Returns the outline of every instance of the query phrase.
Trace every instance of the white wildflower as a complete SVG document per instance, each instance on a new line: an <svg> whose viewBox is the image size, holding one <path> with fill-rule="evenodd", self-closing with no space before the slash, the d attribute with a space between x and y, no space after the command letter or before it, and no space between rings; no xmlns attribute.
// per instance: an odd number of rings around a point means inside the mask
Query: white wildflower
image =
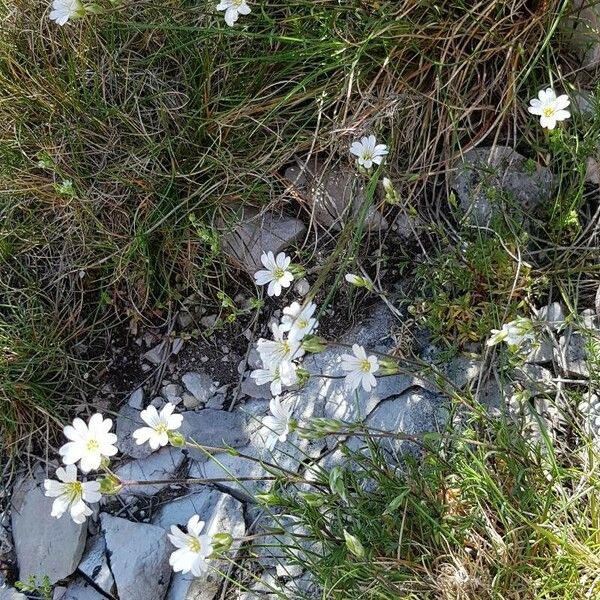
<svg viewBox="0 0 600 600"><path fill-rule="evenodd" d="M263 419L263 425L269 429L269 434L266 446L269 450L273 449L277 441L285 442L290 429L292 416L292 412L290 408L283 405L279 397L273 397L270 402L270 414Z"/></svg>
<svg viewBox="0 0 600 600"><path fill-rule="evenodd" d="M352 345L353 355L343 354L341 368L347 372L345 379L347 385L353 390L358 389L361 385L367 393L378 384L374 375L379 369L379 364L377 358L373 355L367 356L364 348L357 344Z"/></svg>
<svg viewBox="0 0 600 600"><path fill-rule="evenodd" d="M51 516L60 518L68 509L74 522L78 524L84 523L87 517L91 515L93 511L85 504L98 502L101 498L100 483L96 481L83 482L77 481L77 469L74 464L69 464L65 468L61 467L56 470L57 480L48 479L44 480L45 496L54 497Z"/></svg>
<svg viewBox="0 0 600 600"><path fill-rule="evenodd" d="M295 364L289 361L283 361L278 365L272 366L268 369L256 369L251 372L250 377L256 380L256 384L260 386L270 382L270 391L273 396L280 396L284 387L289 387L296 384L298 380L296 368Z"/></svg>
<svg viewBox="0 0 600 600"><path fill-rule="evenodd" d="M263 253L261 257L261 261L265 269L255 273L254 278L258 285L264 285L268 284L267 294L270 296L280 296L283 287L289 287L294 278L292 273L288 269L292 259L282 252L275 257L272 251L267 253Z"/></svg>
<svg viewBox="0 0 600 600"><path fill-rule="evenodd" d="M247 0L223 0L217 5L216 9L220 11L225 11L225 20L228 26L232 27L238 19L240 15L246 15L250 14L251 10L246 1Z"/></svg>
<svg viewBox="0 0 600 600"><path fill-rule="evenodd" d="M110 432L112 425L112 419L104 419L100 413L96 413L91 417L88 426L81 418L75 418L72 425L67 425L64 429L64 436L71 441L60 447L59 452L65 465L74 464L80 461L80 469L85 473L99 468L103 457L110 457L116 454L118 450L115 445L118 436Z"/></svg>
<svg viewBox="0 0 600 600"><path fill-rule="evenodd" d="M542 127L550 130L554 129L558 121L562 121L570 117L570 112L565 109L569 106L570 102L567 95L561 95L557 97L555 91L551 88L539 91L538 98L531 99L528 111L532 114L540 116L540 123Z"/></svg>
<svg viewBox="0 0 600 600"><path fill-rule="evenodd" d="M178 430L181 425L183 420L182 414L172 414L175 409L175 405L169 402L163 407L159 414L155 407L151 405L140 413L140 417L149 426L140 428L134 431L133 435L138 445L148 442L152 449L156 450L160 447L166 446L169 442L169 432Z"/></svg>
<svg viewBox="0 0 600 600"><path fill-rule="evenodd" d="M513 348L522 346L526 342L536 339L532 331L533 324L530 319L520 317L510 322L504 324L500 330L492 329L490 338L487 342L487 346L493 346L503 341L509 346Z"/></svg>
<svg viewBox="0 0 600 600"><path fill-rule="evenodd" d="M318 325L317 319L313 317L316 310L316 304L310 302L304 307L297 302L293 302L290 306L284 308L280 326L283 331L287 331L289 339L298 340L302 340L305 336L314 332Z"/></svg>
<svg viewBox="0 0 600 600"><path fill-rule="evenodd" d="M350 150L351 153L357 157L358 164L368 170L375 164L380 165L384 156L388 154L388 150L386 144L377 144L374 134L352 143Z"/></svg>
<svg viewBox="0 0 600 600"><path fill-rule="evenodd" d="M304 350L301 346L298 340L286 338L285 333L279 325L272 324L273 340L259 339L257 343L257 349L260 355L264 368L269 370L280 365L284 361L291 361L304 355Z"/></svg>
<svg viewBox="0 0 600 600"><path fill-rule="evenodd" d="M184 574L190 572L196 577L200 577L207 572L209 566L207 560L213 551L212 539L210 535L200 535L205 524L198 515L193 515L189 520L187 524L187 533L185 533L175 525L171 525L171 532L168 536L172 544L179 548L170 555L169 562L175 572L181 572Z"/></svg>
<svg viewBox="0 0 600 600"><path fill-rule="evenodd" d="M367 277L360 276L355 274L349 274L351 273L345 275L345 279L348 283L357 287L363 287L367 289L373 289L373 282Z"/></svg>
<svg viewBox="0 0 600 600"><path fill-rule="evenodd" d="M64 25L71 19L83 16L85 12L84 6L80 0L54 0L51 11L49 16L50 20L54 21L59 25Z"/></svg>

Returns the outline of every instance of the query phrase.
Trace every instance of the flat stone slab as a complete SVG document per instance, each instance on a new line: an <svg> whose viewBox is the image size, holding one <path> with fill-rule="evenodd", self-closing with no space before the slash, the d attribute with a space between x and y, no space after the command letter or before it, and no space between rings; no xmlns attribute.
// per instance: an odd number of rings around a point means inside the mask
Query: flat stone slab
<svg viewBox="0 0 600 600"><path fill-rule="evenodd" d="M198 401L200 403L204 404L216 392L216 388L213 383L212 378L207 374L199 372L187 372L182 377L182 381L186 388Z"/></svg>
<svg viewBox="0 0 600 600"><path fill-rule="evenodd" d="M505 146L479 147L468 151L456 164L449 180L450 186L457 194L461 207L466 214L469 222L481 226L488 226L494 215L499 215L505 206L514 208L512 213L516 216L521 212L521 217L525 216L550 198L552 191L552 175L548 169L528 160L513 149Z"/></svg>
<svg viewBox="0 0 600 600"><path fill-rule="evenodd" d="M130 600L164 600L171 576L171 568L169 564L169 555L175 549L171 546L164 528L149 524L137 523L103 513L100 516L102 532L105 538L111 569L115 580L119 598L126 598Z"/></svg>
<svg viewBox="0 0 600 600"><path fill-rule="evenodd" d="M183 412L183 423L179 431L188 439L192 439L199 444L214 447L221 447L230 446L236 448L244 446L249 440L245 417L238 412L230 412L212 409L203 409L197 412L193 411ZM187 448L190 456L198 460L206 459L206 454L200 450L192 448Z"/></svg>
<svg viewBox="0 0 600 600"><path fill-rule="evenodd" d="M234 225L227 225L223 220L216 225L223 232L221 238L223 251L225 255L232 263L252 276L257 271L262 269L261 256L264 252L272 251L275 255L284 250L303 236L306 230L305 225L297 219L267 211L261 212L253 208L237 205L229 222L234 221Z"/></svg>
<svg viewBox="0 0 600 600"><path fill-rule="evenodd" d="M301 161L285 170L285 176L302 195L307 201L315 220L324 227L340 231L347 220L359 214L366 200L365 178L355 170L345 165L331 164L315 156L309 162ZM372 204L367 211L365 219L365 225L368 229L381 230L387 229L388 223Z"/></svg>
<svg viewBox="0 0 600 600"><path fill-rule="evenodd" d="M26 581L32 576L40 577L48 576L52 584L69 576L75 571L83 553L87 535L87 524L75 524L67 512L59 520L51 516L53 498L45 497L43 486L44 474L41 469L37 469L33 478L29 477L20 480L15 487L12 498L12 531L19 568L19 580Z"/></svg>
<svg viewBox="0 0 600 600"><path fill-rule="evenodd" d="M134 458L144 458L152 454L152 450L149 444L138 445L133 437L133 432L139 428L148 426L140 417L140 410L133 408L127 403L119 411L116 421L117 448L124 454Z"/></svg>
<svg viewBox="0 0 600 600"><path fill-rule="evenodd" d="M27 600L26 596L13 588L3 584L0 588L0 600Z"/></svg>
<svg viewBox="0 0 600 600"><path fill-rule="evenodd" d="M164 480L173 479L180 469L185 457L180 449L169 446L167 446L145 458L131 461L119 467L114 473L122 480ZM159 484L153 484L133 486L128 486L122 493L123 496L139 495L154 495L169 485L169 483L163 483Z"/></svg>
<svg viewBox="0 0 600 600"><path fill-rule="evenodd" d="M113 594L115 586L115 582L109 566L106 551L106 543L103 535L97 535L93 538L88 539L82 559L78 567L79 570L93 580L97 586L109 594Z"/></svg>

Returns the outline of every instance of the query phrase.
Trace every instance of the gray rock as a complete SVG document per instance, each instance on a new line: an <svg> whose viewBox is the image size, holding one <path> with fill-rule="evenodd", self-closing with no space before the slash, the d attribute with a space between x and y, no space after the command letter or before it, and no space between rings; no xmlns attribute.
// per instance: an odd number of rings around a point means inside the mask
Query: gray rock
<svg viewBox="0 0 600 600"><path fill-rule="evenodd" d="M73 573L77 567L85 546L87 531L86 523L79 525L73 522L68 513L57 519L51 516L53 498L44 496L42 469L37 469L33 478L22 478L15 487L12 498L12 533L19 566L19 580L26 581L33 575L39 578L47 575L51 583L55 583Z"/></svg>
<svg viewBox="0 0 600 600"><path fill-rule="evenodd" d="M144 393L143 388L140 387L133 392L128 400L128 405L132 408L139 410L142 410L144 407Z"/></svg>
<svg viewBox="0 0 600 600"><path fill-rule="evenodd" d="M442 368L446 376L456 387L461 389L474 382L478 379L481 371L481 361L471 357L462 355L454 358Z"/></svg>
<svg viewBox="0 0 600 600"><path fill-rule="evenodd" d="M559 365L563 365L569 375L576 376L582 376L587 379L590 374L590 364L598 361L600 354L600 339L597 331L583 329L579 331L574 330L570 325L559 339L559 347L556 358Z"/></svg>
<svg viewBox="0 0 600 600"><path fill-rule="evenodd" d="M163 362L168 358L168 346L166 341L162 341L157 345L145 353L144 353L143 357L149 362L155 365L159 365Z"/></svg>
<svg viewBox="0 0 600 600"><path fill-rule="evenodd" d="M285 176L303 196L307 201L315 220L324 227L340 230L348 219L359 214L363 208L366 198L365 179L354 169L341 164L331 165L318 158L313 158L307 163L303 161L286 169ZM388 225L384 217L372 206L368 209L365 221L365 226L370 229L381 230L387 229Z"/></svg>
<svg viewBox="0 0 600 600"><path fill-rule="evenodd" d="M187 329L192 325L194 321L194 317L189 312L185 311L180 311L177 315L177 319L179 326L183 329Z"/></svg>
<svg viewBox="0 0 600 600"><path fill-rule="evenodd" d="M204 403L214 394L216 390L211 377L204 373L192 372L187 372L182 377L182 381L186 388L200 403Z"/></svg>
<svg viewBox="0 0 600 600"><path fill-rule="evenodd" d="M538 312L537 319L542 322L554 331L558 330L564 323L565 319L563 308L559 302L554 302L546 306L541 307Z"/></svg>
<svg viewBox="0 0 600 600"><path fill-rule="evenodd" d="M222 410L225 403L226 398L224 394L219 393L209 399L206 404L206 408L211 409L218 410Z"/></svg>
<svg viewBox="0 0 600 600"><path fill-rule="evenodd" d="M116 421L117 446L122 453L134 458L145 458L151 454L152 450L148 443L138 445L133 437L133 432L139 428L148 425L141 419L139 410L131 407L127 404L120 408Z"/></svg>
<svg viewBox="0 0 600 600"><path fill-rule="evenodd" d="M200 515L202 520L206 522L212 518L224 494L217 490L204 487L201 491L192 493L163 504L152 518L152 523L169 530L172 525L176 525L181 527L185 527L190 517L196 514Z"/></svg>
<svg viewBox="0 0 600 600"><path fill-rule="evenodd" d="M302 237L306 229L304 224L299 220L270 212L260 212L252 208L239 205L233 207L235 212L228 221L233 226L221 221L217 227L223 232L221 238L223 251L230 261L251 276L258 270L262 268L261 255L265 252L271 251L275 254L284 250Z"/></svg>
<svg viewBox="0 0 600 600"><path fill-rule="evenodd" d="M201 402L194 396L187 392L182 393L182 399L184 407L190 410L194 410L202 406Z"/></svg>
<svg viewBox="0 0 600 600"><path fill-rule="evenodd" d="M245 418L238 412L231 412L209 409L204 409L198 412L188 411L183 413L183 423L179 431L187 438L205 446L222 448L226 446L237 448L244 446L249 440ZM196 449L189 449L192 457L201 460L205 458L206 454Z"/></svg>
<svg viewBox="0 0 600 600"><path fill-rule="evenodd" d="M106 551L106 543L103 535L98 535L93 538L88 539L84 553L78 569L94 581L97 586L109 594L113 594L115 586L115 582L107 560Z"/></svg>
<svg viewBox="0 0 600 600"><path fill-rule="evenodd" d="M189 512L192 507L183 507L178 518L187 523L187 519L194 514L199 514L205 522L205 532L210 535L227 532L233 537L234 541L228 553L229 558L234 558L241 544L240 540L245 534L246 530L242 504L226 494L213 495L207 497L203 513ZM231 568L229 562L225 560L211 561L211 569L206 576L197 578L190 575L174 574L167 598L169 600L212 600L216 595L223 581L223 576L218 572L226 572Z"/></svg>
<svg viewBox="0 0 600 600"><path fill-rule="evenodd" d="M513 209L511 214L515 214L515 208L524 217L550 198L552 191L552 176L549 170L534 163L532 170L527 159L509 147L496 146L475 148L465 153L450 176L450 187L456 192L461 206L471 223L481 226L488 226L493 216L498 215L507 203Z"/></svg>
<svg viewBox="0 0 600 600"><path fill-rule="evenodd" d="M0 586L0 600L27 600L27 597L23 594L5 584Z"/></svg>
<svg viewBox="0 0 600 600"><path fill-rule="evenodd" d="M171 574L169 558L172 549L164 529L150 524L134 523L102 512L100 520L119 597L131 600L163 600L168 586Z"/></svg>
<svg viewBox="0 0 600 600"><path fill-rule="evenodd" d="M249 371L245 373L244 378L241 384L240 391L244 395L254 399L261 399L270 400L272 396L270 389L270 384L268 383L261 385L257 385L256 380L250 377L250 373Z"/></svg>
<svg viewBox="0 0 600 600"><path fill-rule="evenodd" d="M182 401L183 388L177 384L168 384L162 388L162 393L166 400L176 405Z"/></svg>
<svg viewBox="0 0 600 600"><path fill-rule="evenodd" d="M69 584L65 593L62 597L62 600L106 600L106 596L101 594L90 584L84 578L78 578Z"/></svg>
<svg viewBox="0 0 600 600"><path fill-rule="evenodd" d="M528 390L534 395L547 393L550 390L554 389L553 376L551 372L540 365L527 363L514 370L513 374L514 380L520 382L524 388Z"/></svg>
<svg viewBox="0 0 600 600"><path fill-rule="evenodd" d="M179 449L169 446L167 446L145 458L131 461L119 467L114 473L122 480L159 480L172 479L177 474L181 467L184 459L184 454ZM167 483L133 486L127 486L122 493L123 496L129 496L133 494L142 495L155 495L170 484Z"/></svg>
<svg viewBox="0 0 600 600"><path fill-rule="evenodd" d="M248 590L240 593L238 600L277 600L281 599L284 592L282 585L278 582L275 572L269 572L267 571L262 573L259 580L250 584ZM284 595L283 597L288 597Z"/></svg>

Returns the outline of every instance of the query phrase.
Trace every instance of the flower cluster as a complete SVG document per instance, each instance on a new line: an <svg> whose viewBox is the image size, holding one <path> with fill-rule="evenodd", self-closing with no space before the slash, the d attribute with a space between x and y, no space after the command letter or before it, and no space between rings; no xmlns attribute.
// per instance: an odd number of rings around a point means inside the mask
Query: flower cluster
<svg viewBox="0 0 600 600"><path fill-rule="evenodd" d="M109 469L110 458L117 454L117 437L112 431L113 421L97 413L92 416L87 424L81 418L75 418L72 424L64 427L64 434L68 441L58 450L65 466L56 470L56 479L48 479L44 481L45 495L54 498L51 515L59 519L68 510L75 524L83 524L93 512L89 505L99 502L102 498L103 480L79 481L76 462L84 475L94 470L104 470L112 481L121 484ZM171 554L170 563L176 572L191 573L195 576L203 576L208 569L208 559L214 551L213 537L206 534L201 535L204 524L198 515L194 515L187 524L187 534L174 525L168 537L177 549ZM182 424L183 416L174 412L176 406L169 402L159 411L152 405L141 411L140 416L147 425L134 431L133 436L138 444L148 443L153 451L170 443L179 442L177 431Z"/></svg>

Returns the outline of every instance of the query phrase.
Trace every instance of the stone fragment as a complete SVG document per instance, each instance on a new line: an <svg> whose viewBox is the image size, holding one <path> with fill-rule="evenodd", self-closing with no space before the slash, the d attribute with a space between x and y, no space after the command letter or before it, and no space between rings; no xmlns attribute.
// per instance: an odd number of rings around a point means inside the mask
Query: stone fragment
<svg viewBox="0 0 600 600"><path fill-rule="evenodd" d="M78 567L79 570L90 578L100 588L109 594L113 594L115 586L115 582L107 560L106 551L106 543L103 535L98 535L88 540L82 559Z"/></svg>
<svg viewBox="0 0 600 600"><path fill-rule="evenodd" d="M309 162L301 161L285 170L285 176L308 202L312 214L317 222L325 227L340 231L348 219L357 216L363 209L366 199L365 179L354 169L341 164L330 164L319 158L313 158ZM381 230L387 229L388 225L387 221L372 204L367 211L365 219L365 225L368 229Z"/></svg>
<svg viewBox="0 0 600 600"><path fill-rule="evenodd" d="M67 577L75 571L82 555L85 545L87 533L87 524L75 524L68 513L57 519L51 516L51 512L54 498L45 497L43 486L44 475L42 469L37 469L32 477L27 477L20 480L15 487L12 498L12 531L15 549L19 566L19 580L26 581L32 576L39 578L47 575L52 584Z"/></svg>
<svg viewBox="0 0 600 600"><path fill-rule="evenodd" d="M554 302L550 304L542 307L538 311L537 319L547 325L551 330L556 331L564 324L565 318L563 308L559 302Z"/></svg>
<svg viewBox="0 0 600 600"><path fill-rule="evenodd" d="M202 406L201 402L194 396L188 392L184 392L182 395L182 399L184 407L190 410L194 410Z"/></svg>
<svg viewBox="0 0 600 600"><path fill-rule="evenodd" d="M261 255L266 252L271 251L276 254L282 251L301 238L305 231L305 225L299 220L267 211L260 212L253 208L237 205L234 209L235 213L228 221L233 226L221 221L217 227L223 232L221 237L223 250L227 258L239 268L245 271L252 277L257 270L262 269Z"/></svg>
<svg viewBox="0 0 600 600"><path fill-rule="evenodd" d="M27 598L24 594L5 584L0 585L0 600L27 600Z"/></svg>
<svg viewBox="0 0 600 600"><path fill-rule="evenodd" d="M217 533L228 533L233 537L234 541L228 553L229 558L234 558L241 544L240 539L245 535L246 529L242 504L233 498L225 494L221 494L218 498L212 509L202 515L205 525L204 531L209 535L213 535ZM175 574L166 600L213 600L217 595L223 581L223 577L219 572L227 573L231 567L229 561L225 560L213 562L213 567L205 577L192 577L188 575Z"/></svg>
<svg viewBox="0 0 600 600"><path fill-rule="evenodd" d="M204 373L192 372L187 372L182 377L182 381L186 388L200 403L204 403L215 393L216 389L210 376Z"/></svg>
<svg viewBox="0 0 600 600"><path fill-rule="evenodd" d="M145 458L151 454L152 450L148 443L138 445L133 437L133 432L139 428L148 426L140 417L140 411L126 404L119 411L116 421L117 446L122 453L134 458Z"/></svg>
<svg viewBox="0 0 600 600"><path fill-rule="evenodd" d="M454 358L444 366L442 370L444 371L446 376L457 388L462 389L466 386L476 381L479 377L481 370L481 361L471 357L461 355Z"/></svg>
<svg viewBox="0 0 600 600"><path fill-rule="evenodd" d="M157 345L152 348L142 356L149 362L155 365L160 365L168 356L168 346L166 341L162 341Z"/></svg>
<svg viewBox="0 0 600 600"><path fill-rule="evenodd" d="M168 384L162 388L162 394L167 401L172 403L176 405L181 403L182 399L183 389L180 385L176 384Z"/></svg>
<svg viewBox="0 0 600 600"><path fill-rule="evenodd" d="M101 594L89 583L83 578L79 577L69 584L65 593L62 597L62 600L106 600L106 596Z"/></svg>
<svg viewBox="0 0 600 600"><path fill-rule="evenodd" d="M180 449L169 446L167 446L145 458L130 461L116 469L115 473L121 480L166 480L173 479L179 471L184 459L184 455ZM154 495L169 485L168 483L129 486L121 493L123 496L138 495Z"/></svg>
<svg viewBox="0 0 600 600"><path fill-rule="evenodd" d="M197 412L187 411L183 413L183 421L180 431L186 438L194 441L201 445L221 448L227 446L238 448L248 443L249 439L244 416L238 412L231 412L209 409L204 409ZM204 461L206 454L200 450L188 448L191 457Z"/></svg>
<svg viewBox="0 0 600 600"><path fill-rule="evenodd" d="M140 387L133 392L128 400L128 405L132 408L140 410L144 409L144 393L143 388Z"/></svg>
<svg viewBox="0 0 600 600"><path fill-rule="evenodd" d="M134 523L125 519L102 513L100 517L102 532L105 538L111 568L115 581L119 597L129 600L163 600L170 581L171 573L169 558L172 549L164 529L150 524Z"/></svg>
<svg viewBox="0 0 600 600"><path fill-rule="evenodd" d="M502 146L480 147L467 151L455 166L454 170L450 176L450 187L456 192L462 209L471 224L488 227L493 217L500 215L504 207L508 206L512 214L518 216L522 219L550 198L552 191L552 176L549 170L530 161L509 147Z"/></svg>
<svg viewBox="0 0 600 600"><path fill-rule="evenodd" d="M262 385L257 385L256 380L250 377L250 373L249 371L244 374L240 389L242 394L251 398L269 400L272 396L270 389L270 384L266 383Z"/></svg>

